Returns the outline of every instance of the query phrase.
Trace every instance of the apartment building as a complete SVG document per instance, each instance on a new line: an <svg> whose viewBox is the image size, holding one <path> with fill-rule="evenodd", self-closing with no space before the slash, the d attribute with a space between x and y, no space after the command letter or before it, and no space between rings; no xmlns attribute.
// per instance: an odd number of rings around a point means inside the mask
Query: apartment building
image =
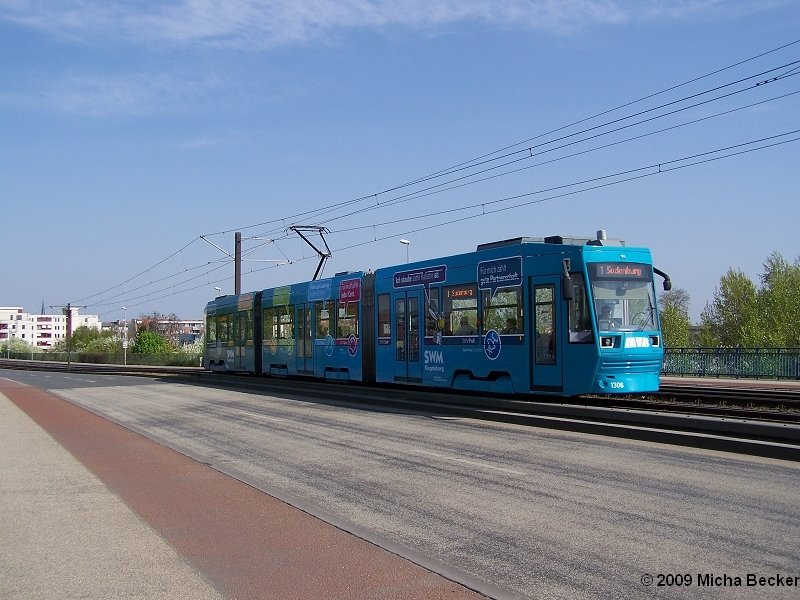
<svg viewBox="0 0 800 600"><path fill-rule="evenodd" d="M40 315L28 313L21 307L0 307L0 342L9 339L15 338L41 349L47 349L53 346L58 340L66 338L68 319L66 314ZM99 330L102 324L97 315L85 315L79 314L78 309L72 309L71 324L73 333L78 327L85 326Z"/></svg>

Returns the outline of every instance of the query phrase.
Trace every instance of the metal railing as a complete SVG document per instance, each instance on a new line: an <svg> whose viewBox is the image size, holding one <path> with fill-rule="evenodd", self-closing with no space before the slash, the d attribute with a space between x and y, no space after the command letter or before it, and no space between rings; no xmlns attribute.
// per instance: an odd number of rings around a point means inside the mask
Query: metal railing
<svg viewBox="0 0 800 600"><path fill-rule="evenodd" d="M767 379L800 379L800 348L667 348L665 354L662 370L662 375L680 375L684 376Z"/></svg>
<svg viewBox="0 0 800 600"><path fill-rule="evenodd" d="M130 365L153 366L201 366L202 356L182 353L175 353L156 355L129 353L125 356L121 353L116 354L76 351L70 353L62 352L2 352L2 358L43 361L67 362L120 365L124 363Z"/></svg>

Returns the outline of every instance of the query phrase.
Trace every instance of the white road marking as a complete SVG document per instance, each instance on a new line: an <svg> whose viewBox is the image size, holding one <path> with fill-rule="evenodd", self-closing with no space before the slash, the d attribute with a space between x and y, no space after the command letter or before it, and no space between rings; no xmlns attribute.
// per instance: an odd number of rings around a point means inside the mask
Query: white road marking
<svg viewBox="0 0 800 600"><path fill-rule="evenodd" d="M495 470L515 475L525 476L527 473L516 470L471 460L465 459L458 457L422 450L412 449L410 451L415 453L466 464L487 469Z"/></svg>
<svg viewBox="0 0 800 600"><path fill-rule="evenodd" d="M259 419L276 422L282 422L285 420L282 418L272 417L260 414L243 411L235 411L239 414Z"/></svg>

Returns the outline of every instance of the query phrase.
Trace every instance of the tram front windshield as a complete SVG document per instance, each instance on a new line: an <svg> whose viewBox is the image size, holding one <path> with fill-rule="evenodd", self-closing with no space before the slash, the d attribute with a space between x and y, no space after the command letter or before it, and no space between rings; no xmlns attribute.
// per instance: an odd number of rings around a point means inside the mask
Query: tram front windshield
<svg viewBox="0 0 800 600"><path fill-rule="evenodd" d="M636 331L657 329L657 321L655 295L651 265L636 263L595 263L590 265L589 272L596 315L599 331Z"/></svg>

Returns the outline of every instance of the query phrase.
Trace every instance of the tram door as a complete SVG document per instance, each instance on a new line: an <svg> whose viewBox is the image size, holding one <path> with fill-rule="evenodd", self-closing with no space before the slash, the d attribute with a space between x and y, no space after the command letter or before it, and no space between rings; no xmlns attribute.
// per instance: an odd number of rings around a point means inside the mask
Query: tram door
<svg viewBox="0 0 800 600"><path fill-rule="evenodd" d="M297 329L296 333L297 347L297 361L296 368L298 373L313 373L313 343L312 320L312 304L298 305L296 319Z"/></svg>
<svg viewBox="0 0 800 600"><path fill-rule="evenodd" d="M248 335L248 315L246 311L239 311L234 315L233 322L233 340L234 346L233 350L234 356L234 360L233 369L238 370L244 370L248 368L246 357L246 346Z"/></svg>
<svg viewBox="0 0 800 600"><path fill-rule="evenodd" d="M422 375L421 355L422 339L423 332L420 327L421 295L419 290L415 291L395 293L393 297L394 326L393 338L395 359L395 380L404 380L421 381Z"/></svg>
<svg viewBox="0 0 800 600"><path fill-rule="evenodd" d="M560 325L562 303L560 291L560 279L556 277L531 277L530 282L530 291L532 300L533 318L529 321L533 331L529 338L533 344L532 352L531 389L542 391L559 391L563 389L563 360L564 350L561 346L563 337Z"/></svg>

